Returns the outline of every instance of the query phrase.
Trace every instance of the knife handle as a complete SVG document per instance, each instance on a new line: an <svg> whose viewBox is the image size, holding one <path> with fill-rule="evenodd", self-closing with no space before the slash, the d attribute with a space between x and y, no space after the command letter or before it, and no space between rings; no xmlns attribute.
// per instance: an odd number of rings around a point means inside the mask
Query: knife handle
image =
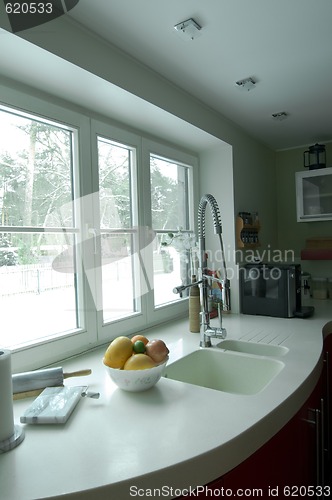
<svg viewBox="0 0 332 500"><path fill-rule="evenodd" d="M83 369L85 370L81 370L65 373L63 375L64 380L66 378L72 377L85 376L89 375L93 372L92 371L91 369Z"/></svg>

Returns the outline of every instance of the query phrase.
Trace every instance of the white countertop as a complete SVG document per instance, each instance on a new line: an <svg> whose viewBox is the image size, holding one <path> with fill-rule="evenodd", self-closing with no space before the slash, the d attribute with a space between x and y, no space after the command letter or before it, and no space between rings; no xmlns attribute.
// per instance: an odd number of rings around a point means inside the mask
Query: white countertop
<svg viewBox="0 0 332 500"><path fill-rule="evenodd" d="M311 319L286 319L232 314L224 316L224 325L227 329L227 338L283 345L289 349L288 353L279 358L286 365L271 383L258 394L246 396L225 393L163 378L150 390L140 393L128 393L117 388L109 378L101 362L105 346L60 364L67 370L92 368L92 376L65 380L66 385L89 385L89 390L101 392L100 400L82 398L66 425L25 425L25 440L16 448L0 456L0 497L9 500L31 500L45 498L115 499L126 500L152 489L165 487L169 498L172 491L179 495L182 489L206 484L227 472L244 460L276 433L300 408L312 391L320 375L322 346L322 328L332 317L332 301L315 301L316 313ZM146 332L147 337L164 339L170 350L170 363L188 353L199 348L199 335L188 332L188 319L157 327ZM33 400L25 399L14 403L15 422L19 424L19 418Z"/></svg>

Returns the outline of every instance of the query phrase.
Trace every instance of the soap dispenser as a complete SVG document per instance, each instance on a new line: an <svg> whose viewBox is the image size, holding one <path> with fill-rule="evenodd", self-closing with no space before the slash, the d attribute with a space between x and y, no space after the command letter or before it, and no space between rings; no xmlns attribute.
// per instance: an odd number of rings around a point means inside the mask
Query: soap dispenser
<svg viewBox="0 0 332 500"><path fill-rule="evenodd" d="M200 333L200 292L198 284L191 286L189 296L189 328L190 332L195 333ZM195 283L197 280L196 275L192 275L192 283Z"/></svg>

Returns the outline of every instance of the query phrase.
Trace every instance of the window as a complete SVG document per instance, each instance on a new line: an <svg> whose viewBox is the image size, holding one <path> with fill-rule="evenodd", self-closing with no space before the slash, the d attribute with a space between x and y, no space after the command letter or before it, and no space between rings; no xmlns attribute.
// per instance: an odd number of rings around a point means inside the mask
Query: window
<svg viewBox="0 0 332 500"><path fill-rule="evenodd" d="M139 312L140 308L139 297L136 297L135 291L139 288L136 282L138 274L135 269L135 261L133 257L137 246L137 208L135 193L137 189L135 180L136 176L136 153L135 149L99 136L98 141L99 212L100 216L101 254L102 261L101 274L102 278L103 316L103 323Z"/></svg>
<svg viewBox="0 0 332 500"><path fill-rule="evenodd" d="M77 255L73 251L77 246L77 237L79 232L78 221L74 200L78 196L77 185L77 160L75 152L78 131L51 122L20 113L15 113L5 108L0 108L0 164L1 168L0 185L0 288L2 327L1 340L2 346L25 345L54 336L64 335L85 325L78 306L79 298L80 276L78 272ZM71 268L72 273L64 272L62 256L66 256L66 266Z"/></svg>
<svg viewBox="0 0 332 500"><path fill-rule="evenodd" d="M190 167L150 153L151 214L152 218L152 227L157 236L153 255L154 277L154 303L156 307L175 301L181 300L180 295L175 295L172 291L176 286L190 282L189 265L190 261L189 244L193 234L190 206Z"/></svg>
<svg viewBox="0 0 332 500"><path fill-rule="evenodd" d="M7 105L0 105L0 304L2 322L0 345L13 351L13 366L15 370L28 370L60 360L67 356L106 342L119 335L126 335L187 311L186 300L172 293L173 287L188 279L188 260L167 233L193 235L193 193L194 177L197 173L196 159L173 148L147 140L136 134L32 97L10 90Z"/></svg>

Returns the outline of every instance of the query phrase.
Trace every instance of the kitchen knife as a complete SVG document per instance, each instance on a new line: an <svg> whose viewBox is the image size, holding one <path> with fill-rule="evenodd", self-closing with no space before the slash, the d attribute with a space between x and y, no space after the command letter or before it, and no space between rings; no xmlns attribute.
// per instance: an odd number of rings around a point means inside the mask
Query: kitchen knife
<svg viewBox="0 0 332 500"><path fill-rule="evenodd" d="M66 373L64 373L62 367L57 367L55 368L51 368L21 373L12 375L13 390L13 394L46 388L47 387L62 386L65 379L71 377L85 376L91 374L91 370L89 369L82 370Z"/></svg>

